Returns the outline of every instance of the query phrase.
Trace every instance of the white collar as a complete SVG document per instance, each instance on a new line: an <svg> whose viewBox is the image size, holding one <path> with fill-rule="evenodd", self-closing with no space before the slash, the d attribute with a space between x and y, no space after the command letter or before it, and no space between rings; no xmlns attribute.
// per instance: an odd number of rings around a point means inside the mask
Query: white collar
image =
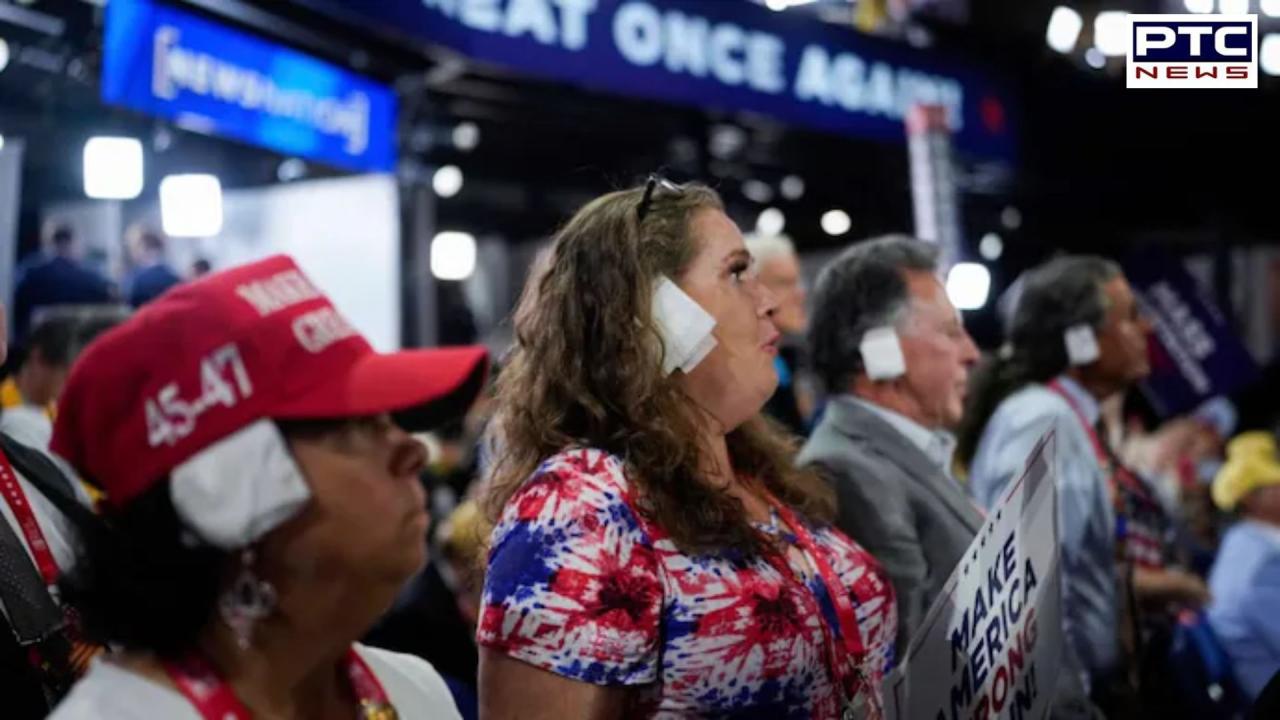
<svg viewBox="0 0 1280 720"><path fill-rule="evenodd" d="M850 399L861 407L871 412L894 428L923 453L931 463L940 468L949 476L957 443L954 435L943 430L932 430L897 412L853 395L848 395Z"/></svg>

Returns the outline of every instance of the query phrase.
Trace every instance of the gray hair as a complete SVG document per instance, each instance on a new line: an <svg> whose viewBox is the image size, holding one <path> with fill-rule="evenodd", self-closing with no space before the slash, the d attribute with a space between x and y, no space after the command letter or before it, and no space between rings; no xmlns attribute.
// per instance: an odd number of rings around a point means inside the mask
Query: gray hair
<svg viewBox="0 0 1280 720"><path fill-rule="evenodd" d="M898 324L907 313L909 298L905 274L910 271L937 273L939 250L936 245L904 235L887 235L855 244L825 266L819 276L812 299L813 311L808 338L813 368L831 392L842 390L853 375L864 368L859 346L866 332L876 327Z"/></svg>
<svg viewBox="0 0 1280 720"><path fill-rule="evenodd" d="M1096 256L1060 256L1030 271L1020 281L1021 286L1014 300L1006 325L1006 338L1013 352L1023 358L1036 381L1047 380L1066 370L1069 365L1063 338L1067 330L1080 324L1098 329L1104 322L1110 305L1103 285L1122 274L1120 266L1114 261Z"/></svg>
<svg viewBox="0 0 1280 720"><path fill-rule="evenodd" d="M763 235L755 233L751 233L743 237L746 247L758 265L762 265L766 262L776 257L795 256L796 252L793 243L787 236L778 234L770 235Z"/></svg>

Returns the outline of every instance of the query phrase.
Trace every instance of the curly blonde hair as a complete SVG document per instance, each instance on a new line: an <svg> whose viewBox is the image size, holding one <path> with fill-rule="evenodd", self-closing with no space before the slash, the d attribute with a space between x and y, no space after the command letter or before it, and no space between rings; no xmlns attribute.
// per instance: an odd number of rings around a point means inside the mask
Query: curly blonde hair
<svg viewBox="0 0 1280 720"><path fill-rule="evenodd" d="M699 419L676 379L661 372L662 341L650 309L656 277L679 278L699 250L691 225L699 213L724 210L719 196L708 187L695 184L658 189L642 219L638 210L645 190L638 188L608 194L585 205L557 234L545 270L529 279L514 317L516 345L498 382L498 432L500 447L483 502L491 522L544 460L570 447L595 447L621 457L642 498L642 511L669 533L681 550L691 553L735 549L754 555L764 548L760 534L752 528L742 503L702 477L706 463L700 443ZM793 467L796 441L769 420L759 416L728 434L729 457L738 476L751 478L812 521L829 521L835 509L831 493L815 474Z"/></svg>

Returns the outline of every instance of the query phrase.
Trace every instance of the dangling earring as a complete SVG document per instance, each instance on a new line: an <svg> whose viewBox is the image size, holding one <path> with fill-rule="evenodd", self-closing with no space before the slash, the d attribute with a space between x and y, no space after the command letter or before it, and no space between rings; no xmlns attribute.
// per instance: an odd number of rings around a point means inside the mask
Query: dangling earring
<svg viewBox="0 0 1280 720"><path fill-rule="evenodd" d="M247 548L241 553L241 567L231 585L219 598L219 610L222 620L231 630L240 649L247 650L251 645L253 629L257 622L266 618L275 610L277 598L274 587L268 582L259 578L253 571L254 552Z"/></svg>

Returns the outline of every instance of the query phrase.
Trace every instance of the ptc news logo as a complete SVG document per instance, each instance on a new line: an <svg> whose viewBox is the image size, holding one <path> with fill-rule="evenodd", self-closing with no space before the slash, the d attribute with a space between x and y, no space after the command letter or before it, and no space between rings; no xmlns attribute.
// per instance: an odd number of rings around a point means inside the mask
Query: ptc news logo
<svg viewBox="0 0 1280 720"><path fill-rule="evenodd" d="M1131 27L1126 70L1126 87L1131 88L1258 88L1257 35L1257 19L1255 15L1135 14L1130 16Z"/></svg>

